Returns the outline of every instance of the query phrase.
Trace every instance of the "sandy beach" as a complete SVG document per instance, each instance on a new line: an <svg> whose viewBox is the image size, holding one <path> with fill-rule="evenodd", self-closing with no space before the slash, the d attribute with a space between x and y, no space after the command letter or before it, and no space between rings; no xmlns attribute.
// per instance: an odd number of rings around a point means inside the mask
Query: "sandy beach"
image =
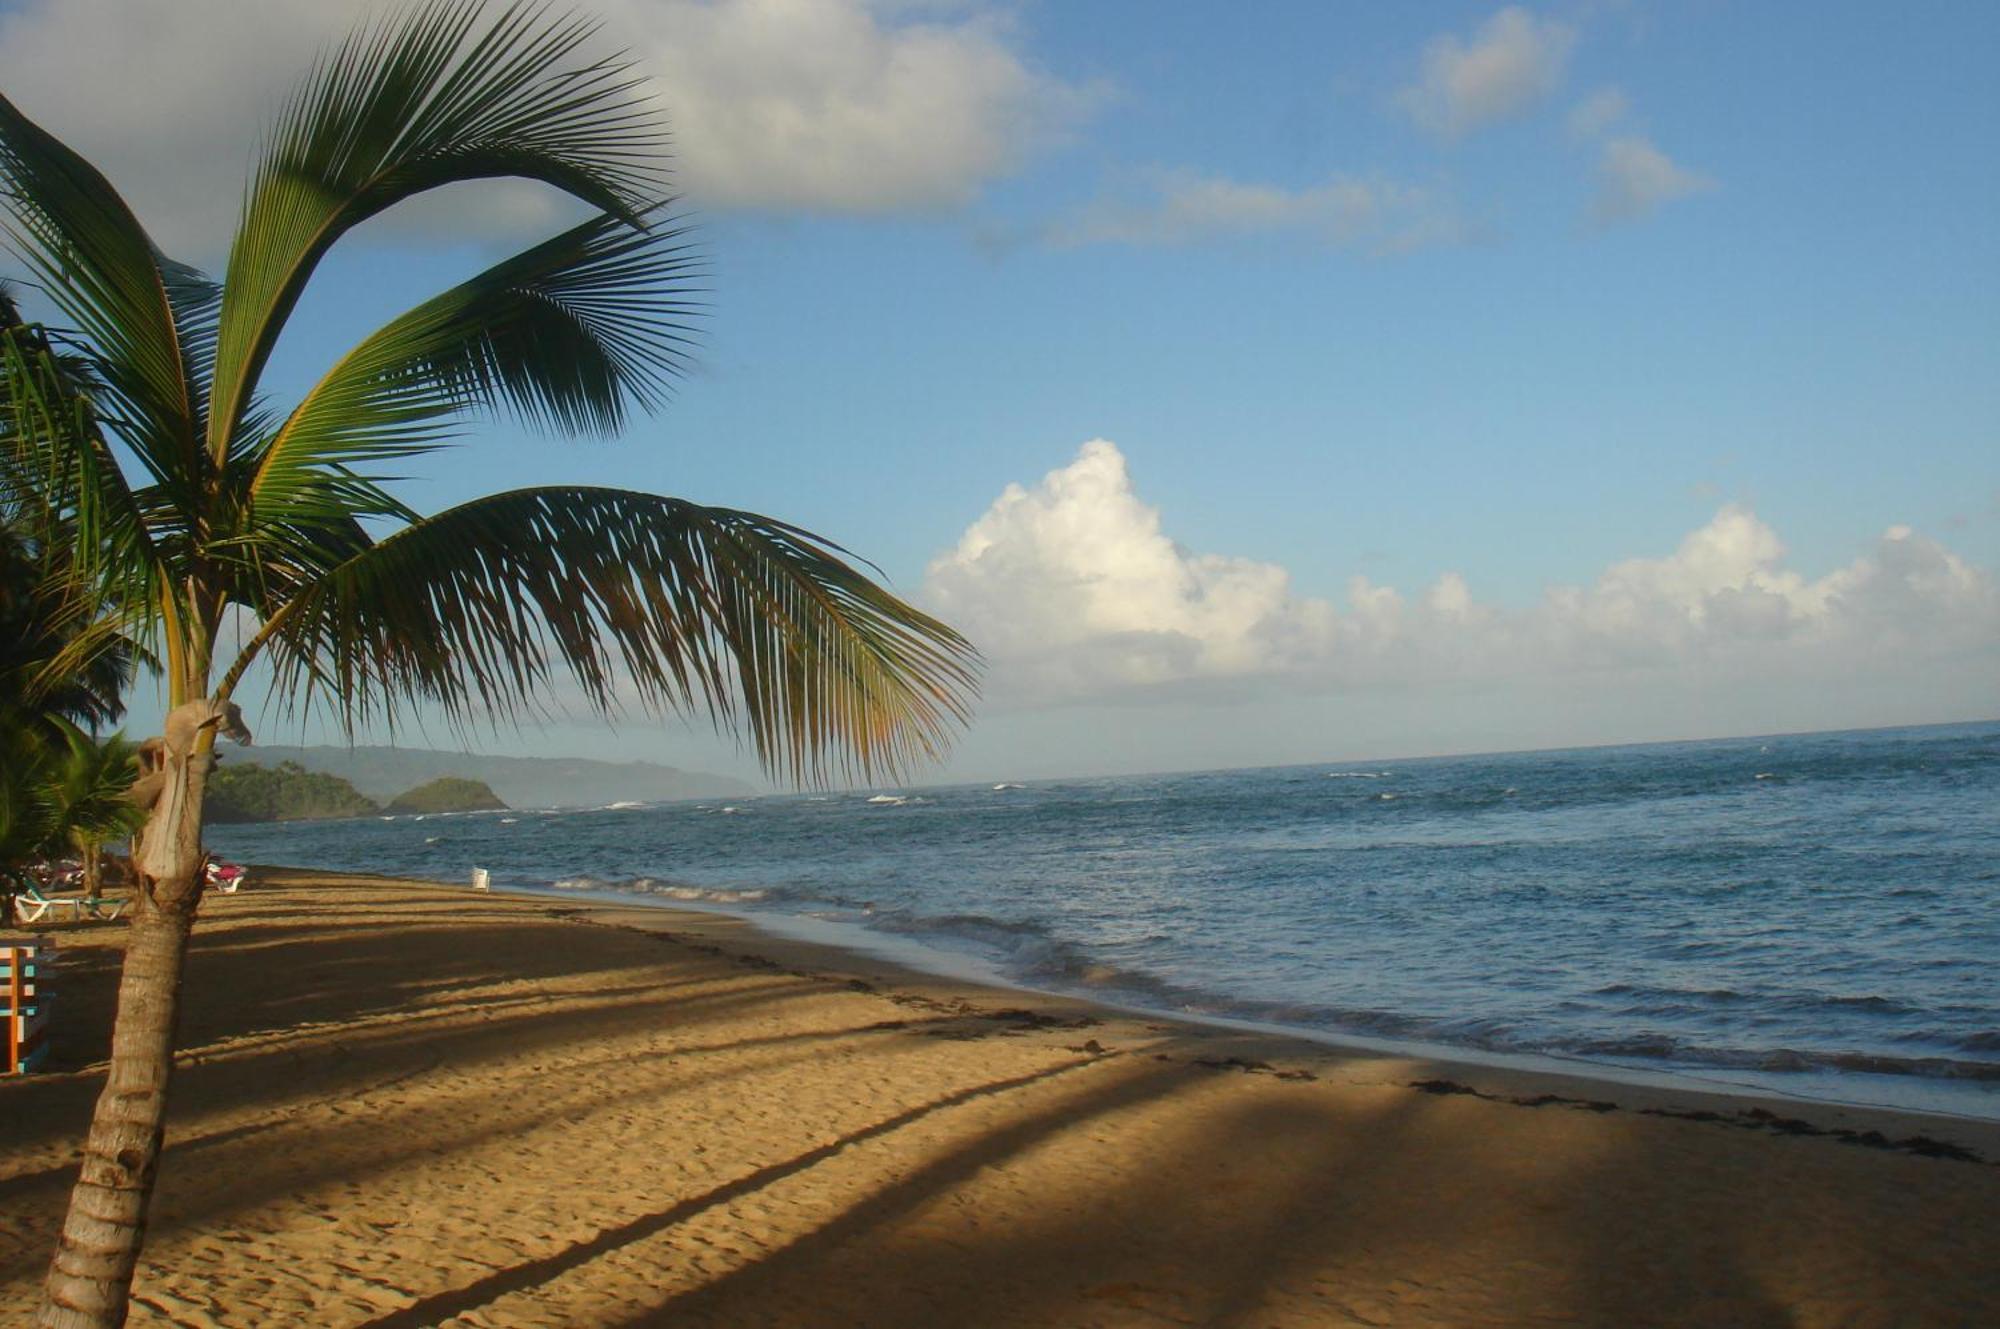
<svg viewBox="0 0 2000 1329"><path fill-rule="evenodd" d="M1077 1002L930 978L711 915L484 895L442 886L272 870L239 895L210 897L194 948L168 1148L131 1322L196 1326L881 1326L1436 1325L1967 1326L2000 1313L2000 1124L1691 1093L1355 1052L1120 1014ZM32 1305L100 1078L121 927L99 924L55 929L64 951L54 1072L0 1083L0 1297L10 1319Z"/></svg>

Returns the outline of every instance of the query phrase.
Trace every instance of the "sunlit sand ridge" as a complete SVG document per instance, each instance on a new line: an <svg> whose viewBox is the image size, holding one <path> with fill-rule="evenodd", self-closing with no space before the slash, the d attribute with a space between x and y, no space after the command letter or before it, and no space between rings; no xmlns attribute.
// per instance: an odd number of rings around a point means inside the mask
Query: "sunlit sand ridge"
<svg viewBox="0 0 2000 1329"><path fill-rule="evenodd" d="M1380 1057L1204 1030L891 971L872 961L770 939L716 916L483 897L445 888L272 871L251 891L209 901L192 962L173 1127L134 1303L133 1324L415 1326L1403 1324L1968 1325L2000 1302L2000 1125L1715 1097ZM119 928L66 926L58 1071L0 1085L0 1305L30 1305L59 1220L104 1047Z"/></svg>

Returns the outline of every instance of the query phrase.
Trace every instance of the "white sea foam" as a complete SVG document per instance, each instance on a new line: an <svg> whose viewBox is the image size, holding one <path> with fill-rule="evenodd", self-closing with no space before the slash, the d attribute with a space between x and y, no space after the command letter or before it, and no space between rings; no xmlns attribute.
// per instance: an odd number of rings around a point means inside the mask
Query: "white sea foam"
<svg viewBox="0 0 2000 1329"><path fill-rule="evenodd" d="M748 889L740 890L703 888L674 884L658 883L649 885L649 893L668 899L692 903L736 904L758 902L767 898L767 892L760 889Z"/></svg>

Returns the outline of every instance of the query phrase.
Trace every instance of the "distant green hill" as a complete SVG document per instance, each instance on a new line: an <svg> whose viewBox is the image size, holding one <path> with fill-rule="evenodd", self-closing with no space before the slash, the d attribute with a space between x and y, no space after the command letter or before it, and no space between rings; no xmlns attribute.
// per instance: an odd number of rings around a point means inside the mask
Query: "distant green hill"
<svg viewBox="0 0 2000 1329"><path fill-rule="evenodd" d="M206 818L214 823L255 822L334 818L372 814L378 810L374 801L359 793L348 781L332 775L310 771L288 760L273 767L229 762L220 765L207 780Z"/></svg>
<svg viewBox="0 0 2000 1329"><path fill-rule="evenodd" d="M503 810L508 807L483 781L456 777L441 777L400 794L387 804L383 811L399 814Z"/></svg>
<svg viewBox="0 0 2000 1329"><path fill-rule="evenodd" d="M512 808L601 806L620 801L653 802L694 798L741 798L755 796L756 789L740 780L642 762L612 762L560 757L522 758L375 746L337 747L326 746L294 747L261 745L255 750L263 761L293 761L306 769L340 776L365 795L384 801L429 780L447 775L483 781Z"/></svg>

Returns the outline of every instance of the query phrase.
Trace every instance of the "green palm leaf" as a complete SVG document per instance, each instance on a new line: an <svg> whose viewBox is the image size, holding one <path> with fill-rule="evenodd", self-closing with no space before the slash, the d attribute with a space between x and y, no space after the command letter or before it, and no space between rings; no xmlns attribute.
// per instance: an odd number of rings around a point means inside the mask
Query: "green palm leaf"
<svg viewBox="0 0 2000 1329"><path fill-rule="evenodd" d="M161 256L126 204L100 172L0 97L0 230L17 258L34 274L44 295L85 340L107 411L122 427L120 433L155 478L190 496L198 470L194 454L202 431L200 404L216 305L216 288L196 271Z"/></svg>
<svg viewBox="0 0 2000 1329"><path fill-rule="evenodd" d="M229 261L218 335L210 449L218 460L226 454L276 337L321 257L344 233L407 198L440 185L483 178L516 177L542 181L636 227L664 192L660 166L662 135L625 64L614 61L568 63L594 32L595 24L575 17L546 18L540 5L514 4L476 32L479 4L448 0L356 33L319 66L286 111L255 172Z"/></svg>
<svg viewBox="0 0 2000 1329"><path fill-rule="evenodd" d="M51 578L59 566L64 613L83 622L133 606L158 607L163 597L171 602L170 578L149 517L150 501L133 491L100 431L92 394L97 385L76 362L57 353L43 328L22 321L12 299L0 291L0 517L42 534ZM96 648L85 633L72 635L73 650L50 662L54 672L82 668ZM69 623L52 625L67 632Z"/></svg>
<svg viewBox="0 0 2000 1329"><path fill-rule="evenodd" d="M280 695L331 700L348 724L394 717L409 698L432 701L458 722L519 715L560 672L569 675L595 710L614 711L625 683L646 707L706 711L720 724L741 717L765 765L796 780L825 780L831 751L842 773L892 773L940 753L974 692L974 653L962 637L873 584L820 537L763 516L629 491L567 488L519 490L481 499L427 518L334 568L271 620L223 684L232 687L249 655L265 648L275 664Z"/></svg>
<svg viewBox="0 0 2000 1329"><path fill-rule="evenodd" d="M685 279L695 270L682 228L662 224L636 230L616 217L597 217L514 256L409 311L361 342L314 387L273 437L250 450L248 499L256 521L310 522L315 512L344 513L353 505L351 469L428 450L450 433L467 407L506 407L528 423L564 433L617 433L626 422L629 404L649 410L663 403L670 377L681 370L693 309Z"/></svg>
<svg viewBox="0 0 2000 1329"><path fill-rule="evenodd" d="M48 823L77 847L128 836L143 823L144 814L127 796L136 775L137 746L116 735L102 740L94 739L72 724L56 718L53 722L63 747L53 750L40 794L46 802Z"/></svg>

